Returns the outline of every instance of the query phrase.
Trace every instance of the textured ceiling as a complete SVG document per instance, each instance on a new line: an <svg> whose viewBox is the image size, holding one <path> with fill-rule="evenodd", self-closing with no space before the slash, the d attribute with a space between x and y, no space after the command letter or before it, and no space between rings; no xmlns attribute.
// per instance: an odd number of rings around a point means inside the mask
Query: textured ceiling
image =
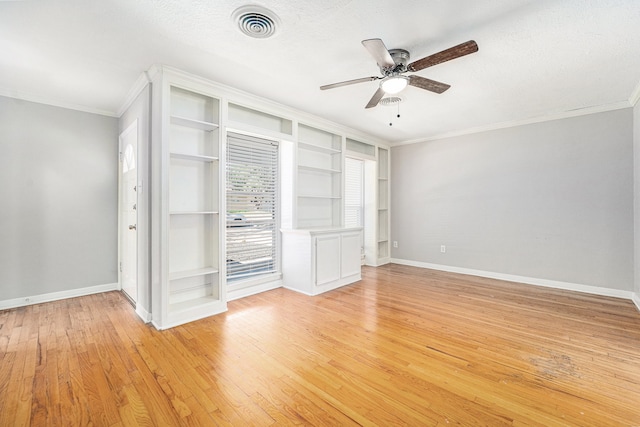
<svg viewBox="0 0 640 427"><path fill-rule="evenodd" d="M638 0L498 0L488 1L466 0L296 0L250 1L230 0L29 0L0 2L0 94L116 114L137 78L153 64L165 64L258 95L396 143L528 120L586 108L607 108L626 104L640 81L640 5ZM368 38L382 38L388 48L409 49L414 60L471 39L480 45L477 53L420 71L419 75L453 85L450 90L440 95L409 87L403 93L399 120L396 107L363 108L378 86L376 81L320 92L320 85L379 74L377 66L360 42ZM252 39L241 33L230 18L235 8L254 2L274 11L282 19L278 33L270 39Z"/></svg>

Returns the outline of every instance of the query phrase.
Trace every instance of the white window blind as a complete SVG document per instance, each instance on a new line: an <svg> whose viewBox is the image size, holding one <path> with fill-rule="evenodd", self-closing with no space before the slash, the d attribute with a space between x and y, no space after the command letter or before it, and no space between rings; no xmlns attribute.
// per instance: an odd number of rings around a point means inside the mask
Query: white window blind
<svg viewBox="0 0 640 427"><path fill-rule="evenodd" d="M345 227L362 227L364 222L363 217L364 212L363 205L363 187L364 161L350 158L345 158Z"/></svg>
<svg viewBox="0 0 640 427"><path fill-rule="evenodd" d="M227 280L234 281L249 278L264 274L272 273L278 271L277 254L277 214L276 209L278 205L278 144L274 142L237 134L229 133L227 140L226 187L227 208L226 223Z"/></svg>

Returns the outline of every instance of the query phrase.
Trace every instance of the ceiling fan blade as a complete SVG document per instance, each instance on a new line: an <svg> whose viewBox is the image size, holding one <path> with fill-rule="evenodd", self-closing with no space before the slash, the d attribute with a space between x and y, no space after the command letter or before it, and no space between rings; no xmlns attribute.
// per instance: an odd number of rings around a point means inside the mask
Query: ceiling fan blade
<svg viewBox="0 0 640 427"><path fill-rule="evenodd" d="M321 86L320 88L321 90L325 90L343 86L359 83L364 82L372 81L380 79L382 77L378 77L372 76L373 77L368 77L350 80L331 84Z"/></svg>
<svg viewBox="0 0 640 427"><path fill-rule="evenodd" d="M368 39L362 41L363 46L365 47L374 58L380 67L385 68L394 67L395 63L388 50L384 44L381 39Z"/></svg>
<svg viewBox="0 0 640 427"><path fill-rule="evenodd" d="M423 58L413 62L408 65L407 70L413 72L451 60L473 53L478 51L478 46L475 41L471 40L453 47Z"/></svg>
<svg viewBox="0 0 640 427"><path fill-rule="evenodd" d="M413 76L409 76L409 85L423 89L440 94L450 88L450 85L415 75L411 75Z"/></svg>
<svg viewBox="0 0 640 427"><path fill-rule="evenodd" d="M366 106L366 109L375 107L385 95L385 91L380 88L378 88L378 89L373 96Z"/></svg>

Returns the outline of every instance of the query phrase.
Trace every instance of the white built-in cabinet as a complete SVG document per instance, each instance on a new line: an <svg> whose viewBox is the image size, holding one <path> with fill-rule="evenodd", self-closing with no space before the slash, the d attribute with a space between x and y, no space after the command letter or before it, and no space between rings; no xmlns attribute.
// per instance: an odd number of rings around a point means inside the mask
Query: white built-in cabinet
<svg viewBox="0 0 640 427"><path fill-rule="evenodd" d="M361 276L361 252L362 228L344 228L344 176L345 136L305 124L299 124L297 128L297 140L293 148L292 194L293 198L291 213L286 215L292 220L282 228L282 255L283 286L309 295L316 295L359 280Z"/></svg>
<svg viewBox="0 0 640 427"><path fill-rule="evenodd" d="M283 230L283 286L290 289L309 295L316 295L361 280L360 248L362 228L332 228L330 229L297 229Z"/></svg>
<svg viewBox="0 0 640 427"><path fill-rule="evenodd" d="M250 294L246 288L227 289L225 243L226 228L225 149L228 131L277 141L280 147L281 181L280 189L281 255L282 276L276 275L273 284L260 284L261 289L283 286L312 296L359 280L361 275L362 228L344 228L344 175L345 153L349 146L364 148L364 153L378 164L375 204L376 265L383 264L389 255L388 169L389 149L376 146L376 157L369 153L371 145L348 139L344 133L331 131L332 125L317 126L292 119L296 114L285 108L166 66L154 66L145 75L151 87L150 129L151 143L147 154L150 166L150 181L145 195L150 198L150 236L151 320L158 329L164 329L226 311L228 299Z"/></svg>
<svg viewBox="0 0 640 427"><path fill-rule="evenodd" d="M167 72L158 72L153 82L152 156L152 291L153 323L157 328L162 329L222 312L226 310L223 269L223 248L224 228L220 213L222 208L221 185L221 141L220 120L221 101L210 93L205 86L198 85Z"/></svg>

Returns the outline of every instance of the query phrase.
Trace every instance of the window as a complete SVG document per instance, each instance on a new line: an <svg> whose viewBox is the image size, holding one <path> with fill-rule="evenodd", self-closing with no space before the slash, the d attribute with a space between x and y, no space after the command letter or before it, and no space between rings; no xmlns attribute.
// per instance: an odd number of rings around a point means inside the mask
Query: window
<svg viewBox="0 0 640 427"><path fill-rule="evenodd" d="M363 194L364 161L350 158L345 158L345 227L362 227L364 223Z"/></svg>
<svg viewBox="0 0 640 427"><path fill-rule="evenodd" d="M229 133L227 140L226 187L227 208L226 217L226 226L227 278L229 282L252 278L256 276L278 271L277 254L277 235L278 225L276 207L278 203L278 144L275 142L233 133Z"/></svg>

